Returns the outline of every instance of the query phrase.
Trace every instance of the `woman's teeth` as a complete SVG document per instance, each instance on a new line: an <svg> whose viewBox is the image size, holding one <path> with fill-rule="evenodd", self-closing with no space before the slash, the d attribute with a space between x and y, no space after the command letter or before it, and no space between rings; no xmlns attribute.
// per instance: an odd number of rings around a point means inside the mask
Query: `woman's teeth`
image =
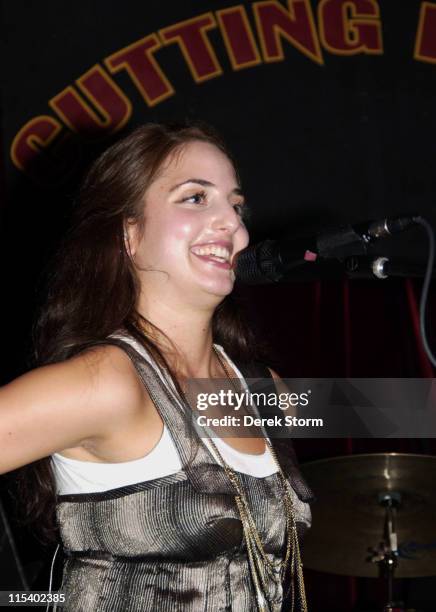
<svg viewBox="0 0 436 612"><path fill-rule="evenodd" d="M205 256L209 257L217 261L222 262L228 262L230 259L230 254L229 250L223 247L217 246L211 246L209 247L194 247L191 249L193 253L198 255Z"/></svg>

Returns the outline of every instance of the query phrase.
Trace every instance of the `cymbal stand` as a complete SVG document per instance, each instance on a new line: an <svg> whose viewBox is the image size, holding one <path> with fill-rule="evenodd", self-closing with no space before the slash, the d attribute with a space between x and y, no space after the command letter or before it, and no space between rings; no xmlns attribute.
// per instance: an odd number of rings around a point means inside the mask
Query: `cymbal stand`
<svg viewBox="0 0 436 612"><path fill-rule="evenodd" d="M393 601L393 583L395 570L398 564L398 546L396 528L396 518L397 510L401 504L401 495L399 492L391 491L389 492L383 492L378 494L378 503L385 509L384 524L384 540L376 547L369 549L372 554L369 560L379 565L381 575L385 577L387 581L388 593L388 602L384 608L384 612L392 612L399 609L402 604Z"/></svg>

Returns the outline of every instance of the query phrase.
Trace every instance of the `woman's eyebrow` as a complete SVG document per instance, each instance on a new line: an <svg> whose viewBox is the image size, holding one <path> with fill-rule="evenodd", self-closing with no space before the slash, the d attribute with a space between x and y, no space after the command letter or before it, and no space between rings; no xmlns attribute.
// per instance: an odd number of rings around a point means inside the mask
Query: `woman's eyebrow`
<svg viewBox="0 0 436 612"><path fill-rule="evenodd" d="M208 180L197 178L191 178L186 180L171 187L169 191L170 193L174 191L180 187L186 184L192 183L197 184L204 187L216 187L216 185ZM243 192L239 187L235 187L231 192L237 195L243 196Z"/></svg>
<svg viewBox="0 0 436 612"><path fill-rule="evenodd" d="M203 179L197 178L191 178L186 180L171 187L169 191L171 192L186 184L191 183L199 184L199 185L207 187L215 187L215 185L209 181Z"/></svg>

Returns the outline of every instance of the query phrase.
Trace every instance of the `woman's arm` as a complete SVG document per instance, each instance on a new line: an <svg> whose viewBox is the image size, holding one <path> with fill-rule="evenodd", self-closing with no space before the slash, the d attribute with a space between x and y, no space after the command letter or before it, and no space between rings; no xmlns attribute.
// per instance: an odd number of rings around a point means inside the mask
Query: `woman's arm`
<svg viewBox="0 0 436 612"><path fill-rule="evenodd" d="M130 360L122 349L112 346L91 348L66 361L37 368L16 379L0 389L0 474L12 470L58 451L81 445L85 442L103 438L115 429L121 421L137 413L144 404L145 389L140 381Z"/></svg>

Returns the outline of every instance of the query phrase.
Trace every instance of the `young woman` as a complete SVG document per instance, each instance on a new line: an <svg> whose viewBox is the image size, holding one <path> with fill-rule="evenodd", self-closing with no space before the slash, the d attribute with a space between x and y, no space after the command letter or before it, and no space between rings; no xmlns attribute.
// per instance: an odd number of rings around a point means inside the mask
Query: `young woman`
<svg viewBox="0 0 436 612"><path fill-rule="evenodd" d="M298 536L310 522L310 494L291 455L270 444L269 437L206 439L191 434L189 405L185 396L187 378L231 378L245 384L243 372L269 376L269 370L253 366L255 343L230 299L235 277L233 270L236 256L249 243L243 215L246 208L235 166L221 140L210 128L193 125L173 127L149 123L108 149L93 165L82 186L74 227L65 241L49 283L48 298L36 327L36 355L39 366L0 390L1 472L22 467L22 499L28 515L37 518L46 537L58 527L65 556L62 590L66 595L65 611L225 611L280 610L284 600L284 585L292 570L293 604L306 608L299 559Z"/></svg>

